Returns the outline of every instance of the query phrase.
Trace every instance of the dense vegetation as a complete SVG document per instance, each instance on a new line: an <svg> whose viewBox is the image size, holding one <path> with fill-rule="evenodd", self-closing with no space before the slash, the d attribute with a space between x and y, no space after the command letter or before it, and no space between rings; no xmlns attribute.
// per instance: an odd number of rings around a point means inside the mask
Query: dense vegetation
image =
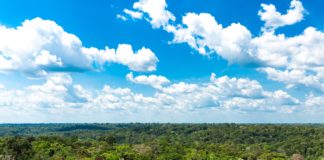
<svg viewBox="0 0 324 160"><path fill-rule="evenodd" d="M113 159L147 159L176 160L181 159L206 160L210 159L231 160L241 159L248 160L270 160L293 159L324 160L324 125L316 125L312 124L306 125L276 125L264 124L260 125L246 124L27 124L21 125L7 124L5 125L0 125L0 159L9 159L24 160L33 159L37 160L58 159L91 159L96 160Z"/></svg>

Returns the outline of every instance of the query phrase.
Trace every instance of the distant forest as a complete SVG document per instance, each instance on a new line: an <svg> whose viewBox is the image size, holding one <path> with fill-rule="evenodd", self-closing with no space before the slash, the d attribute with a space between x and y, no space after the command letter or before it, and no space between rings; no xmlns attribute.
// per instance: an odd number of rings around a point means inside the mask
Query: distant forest
<svg viewBox="0 0 324 160"><path fill-rule="evenodd" d="M0 125L0 160L156 160L263 160L324 160L324 124L153 124L128 123L130 124L4 124Z"/></svg>

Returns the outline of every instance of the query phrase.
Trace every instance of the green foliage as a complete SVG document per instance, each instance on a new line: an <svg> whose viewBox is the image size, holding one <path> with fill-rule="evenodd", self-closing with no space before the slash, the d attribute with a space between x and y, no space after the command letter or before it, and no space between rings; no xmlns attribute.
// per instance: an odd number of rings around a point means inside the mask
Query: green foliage
<svg viewBox="0 0 324 160"><path fill-rule="evenodd" d="M324 125L274 125L266 124L262 125L214 124L135 124L46 124L14 125L0 125L0 159L27 160L108 160L150 160L154 159L163 160L285 160L297 157L301 157L307 160L324 160Z"/></svg>

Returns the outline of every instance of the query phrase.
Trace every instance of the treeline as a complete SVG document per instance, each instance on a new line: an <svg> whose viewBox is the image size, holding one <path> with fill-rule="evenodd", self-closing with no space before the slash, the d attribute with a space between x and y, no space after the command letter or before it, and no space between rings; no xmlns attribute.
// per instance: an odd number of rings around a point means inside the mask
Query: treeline
<svg viewBox="0 0 324 160"><path fill-rule="evenodd" d="M15 160L33 160L62 159L66 160L73 159L105 160L122 159L127 160L136 159L185 160L252 160L284 160L289 159L324 160L324 125L317 124L301 125L279 125L265 124L259 125L247 124L135 124L40 124L18 125L0 125L0 159Z"/></svg>

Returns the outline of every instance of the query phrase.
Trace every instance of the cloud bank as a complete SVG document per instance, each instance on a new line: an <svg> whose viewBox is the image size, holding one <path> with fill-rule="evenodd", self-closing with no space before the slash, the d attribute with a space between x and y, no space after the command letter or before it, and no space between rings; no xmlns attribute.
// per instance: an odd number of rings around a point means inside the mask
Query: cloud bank
<svg viewBox="0 0 324 160"><path fill-rule="evenodd" d="M26 112L41 110L48 112L54 112L71 108L94 109L121 110L131 111L142 110L176 110L187 111L204 108L220 110L243 111L252 111L281 112L285 113L294 111L300 103L298 100L282 90L278 90L273 92L264 90L260 83L256 81L243 78L230 78L226 76L217 78L213 73L208 83L188 83L184 82L172 83L164 77L154 75L146 76L141 75L135 77L131 74L127 75L128 79L138 84L149 85L157 89L154 95L150 96L145 96L142 94L133 92L130 88L113 88L107 85L100 90L95 91L86 89L82 86L78 84L74 84L72 77L67 74L61 73L49 74L45 83L40 85L32 85L19 90L5 89L0 89L0 105L2 109L9 109L14 105L17 112ZM160 81L152 81L152 79L158 80Z"/></svg>

